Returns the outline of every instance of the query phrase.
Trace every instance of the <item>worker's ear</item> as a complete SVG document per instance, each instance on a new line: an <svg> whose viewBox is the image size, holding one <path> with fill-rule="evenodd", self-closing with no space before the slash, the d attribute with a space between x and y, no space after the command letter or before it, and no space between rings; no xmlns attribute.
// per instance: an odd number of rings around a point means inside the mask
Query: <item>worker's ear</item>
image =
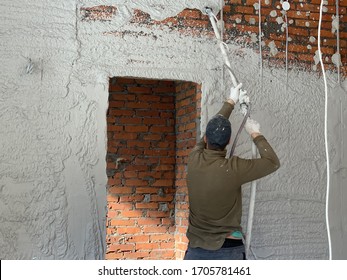
<svg viewBox="0 0 347 280"><path fill-rule="evenodd" d="M205 143L207 143L207 139L205 134L203 138Z"/></svg>

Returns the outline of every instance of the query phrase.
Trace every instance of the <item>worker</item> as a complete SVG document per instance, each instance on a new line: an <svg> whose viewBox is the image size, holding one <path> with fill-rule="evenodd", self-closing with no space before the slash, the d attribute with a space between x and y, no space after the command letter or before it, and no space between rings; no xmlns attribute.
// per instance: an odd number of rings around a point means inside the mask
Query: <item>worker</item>
<svg viewBox="0 0 347 280"><path fill-rule="evenodd" d="M241 98L240 94L244 97L246 92L241 89L242 83L237 86L231 88L229 97L224 103L220 111L207 123L205 135L190 152L188 161L187 182L189 198L189 224L186 235L189 241L184 260L229 260L233 259L240 260L245 259L245 250L242 238L241 218L242 214L241 186L246 183L258 179L276 171L280 166L279 159L271 146L260 132L260 124L249 117L245 124L245 129L253 140L260 154L260 158L254 159L244 159L237 156L226 158L226 146L230 143L231 131L231 124L229 118L235 106Z"/></svg>

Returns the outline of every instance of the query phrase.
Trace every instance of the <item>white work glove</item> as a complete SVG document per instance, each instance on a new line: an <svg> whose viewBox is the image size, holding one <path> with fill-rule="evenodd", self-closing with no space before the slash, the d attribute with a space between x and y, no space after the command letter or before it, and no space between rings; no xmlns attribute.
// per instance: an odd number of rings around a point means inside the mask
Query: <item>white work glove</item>
<svg viewBox="0 0 347 280"><path fill-rule="evenodd" d="M233 100L235 104L239 101L240 92L241 86L242 88L242 83L240 83L235 87L231 87L230 92L229 98Z"/></svg>
<svg viewBox="0 0 347 280"><path fill-rule="evenodd" d="M260 124L256 121L250 118L248 118L246 122L244 127L248 134L251 135L254 133L260 133Z"/></svg>

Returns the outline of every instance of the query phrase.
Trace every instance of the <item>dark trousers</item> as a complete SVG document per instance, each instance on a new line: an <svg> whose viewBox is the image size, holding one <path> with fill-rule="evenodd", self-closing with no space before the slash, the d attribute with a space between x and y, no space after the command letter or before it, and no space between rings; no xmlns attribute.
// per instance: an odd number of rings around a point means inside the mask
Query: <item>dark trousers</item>
<svg viewBox="0 0 347 280"><path fill-rule="evenodd" d="M221 249L215 250L208 250L201 248L191 248L189 245L185 254L184 260L245 260L245 248L241 240L236 240L226 239Z"/></svg>

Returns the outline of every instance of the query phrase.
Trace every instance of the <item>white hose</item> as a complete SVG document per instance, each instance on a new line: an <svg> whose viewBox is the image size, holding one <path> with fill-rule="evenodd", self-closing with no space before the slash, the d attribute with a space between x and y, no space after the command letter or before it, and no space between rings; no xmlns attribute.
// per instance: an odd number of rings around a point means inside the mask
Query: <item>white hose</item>
<svg viewBox="0 0 347 280"><path fill-rule="evenodd" d="M247 227L246 238L245 242L246 242L245 246L246 256L249 256L250 254L250 246L252 234L252 230L254 213L254 209L256 192L256 182L255 180L251 182L251 188L250 201L248 214ZM257 149L254 143L253 142L252 149L252 158L255 159L257 155Z"/></svg>
<svg viewBox="0 0 347 280"><path fill-rule="evenodd" d="M318 51L320 63L321 65L324 82L325 94L325 119L324 124L325 146L326 157L327 169L327 180L326 203L326 215L327 233L328 237L329 255L329 260L333 259L332 258L332 251L331 240L329 220L329 203L330 181L330 169L329 154L328 139L327 122L328 100L328 91L326 75L323 62L321 50L321 38L320 34L321 32L322 12L323 8L324 0L321 0L320 9L320 13L318 29Z"/></svg>
<svg viewBox="0 0 347 280"><path fill-rule="evenodd" d="M219 43L219 46L221 50L222 55L226 65L227 65L230 76L234 87L236 87L238 84L236 78L230 69L231 69L231 65L226 51L225 44L222 40L221 36L218 30L218 28L216 22L216 18L211 9L210 8L206 8L206 12L209 17L211 23L216 37Z"/></svg>

